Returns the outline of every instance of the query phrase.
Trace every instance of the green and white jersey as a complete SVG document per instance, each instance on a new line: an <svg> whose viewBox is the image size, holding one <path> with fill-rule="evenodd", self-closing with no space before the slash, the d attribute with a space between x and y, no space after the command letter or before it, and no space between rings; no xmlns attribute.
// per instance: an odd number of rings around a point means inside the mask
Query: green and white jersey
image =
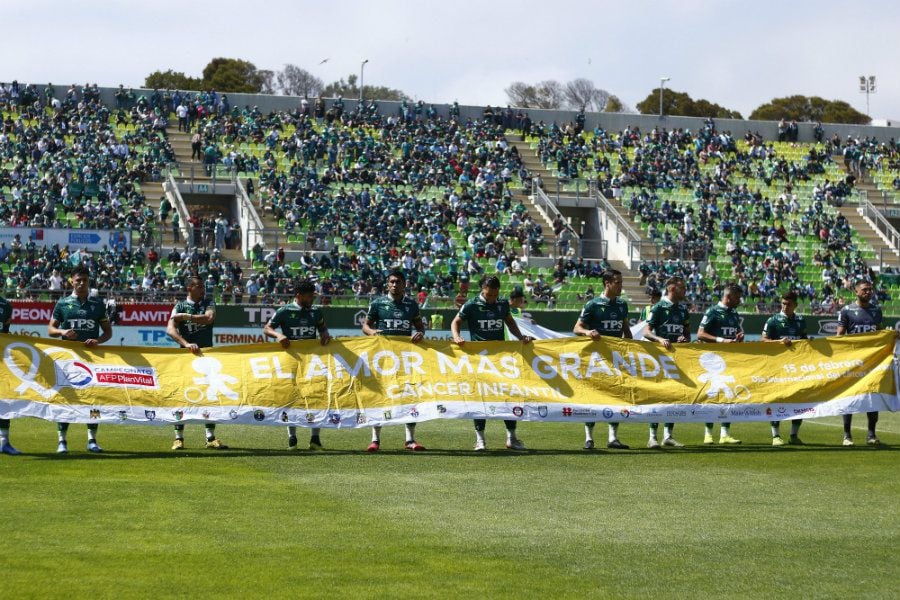
<svg viewBox="0 0 900 600"><path fill-rule="evenodd" d="M187 321L182 321L175 324L180 335L189 343L197 344L200 348L208 348L213 346L213 324L204 325ZM188 298L177 303L173 308L172 315L179 313L194 315L203 315L211 308L215 314L215 302L205 297L198 302L195 302Z"/></svg>
<svg viewBox="0 0 900 600"><path fill-rule="evenodd" d="M320 306L302 307L296 301L279 308L267 323L271 328L276 329L280 327L283 334L290 340L299 340L316 339L318 330L326 325L323 311Z"/></svg>
<svg viewBox="0 0 900 600"><path fill-rule="evenodd" d="M4 298L0 296L0 330L3 333L9 333L9 326L8 324L12 317L13 312L13 308L10 302Z"/></svg>
<svg viewBox="0 0 900 600"><path fill-rule="evenodd" d="M623 329L627 320L628 308L627 302L618 297L610 299L603 294L587 302L582 310L578 319L588 329L595 330L602 335L617 337L622 337Z"/></svg>
<svg viewBox="0 0 900 600"><path fill-rule="evenodd" d="M653 334L672 342L677 342L680 337L690 338L690 314L688 306L682 303L675 304L665 297L650 308L647 321Z"/></svg>
<svg viewBox="0 0 900 600"><path fill-rule="evenodd" d="M510 312L509 302L505 299L499 299L493 304L487 303L483 297L480 295L466 302L460 309L458 313L459 318L467 323L472 341L499 341L505 339L505 321Z"/></svg>
<svg viewBox="0 0 900 600"><path fill-rule="evenodd" d="M783 311L767 319L762 332L765 337L772 340L791 339L807 339L807 334L805 319L800 315L795 313L792 317L788 317Z"/></svg>
<svg viewBox="0 0 900 600"><path fill-rule="evenodd" d="M52 318L58 322L60 329L71 329L75 331L78 341L98 338L101 330L101 323L108 322L105 305L99 298L88 297L82 302L73 294L58 301L52 313Z"/></svg>
<svg viewBox="0 0 900 600"><path fill-rule="evenodd" d="M366 317L369 326L380 331L382 335L399 336L411 336L416 324L421 321L419 305L416 301L406 296L395 302L389 295L374 299L368 309Z"/></svg>
<svg viewBox="0 0 900 600"><path fill-rule="evenodd" d="M700 324L705 332L716 337L720 337L726 339L733 339L742 331L740 318L738 313L734 308L729 308L720 302L707 310Z"/></svg>

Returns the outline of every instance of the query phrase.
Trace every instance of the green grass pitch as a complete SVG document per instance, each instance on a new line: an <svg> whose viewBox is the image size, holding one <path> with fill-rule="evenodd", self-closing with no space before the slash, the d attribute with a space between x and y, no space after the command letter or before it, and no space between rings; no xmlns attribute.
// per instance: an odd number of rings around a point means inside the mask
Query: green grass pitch
<svg viewBox="0 0 900 600"><path fill-rule="evenodd" d="M682 450L647 450L645 424L623 424L619 435L632 451L606 451L606 425L599 423L594 434L601 451L582 451L582 424L521 423L519 432L531 450L517 455L503 449L502 422L488 422L488 454L472 453L472 424L461 420L420 424L416 437L432 450L418 454L401 451L402 427L384 428L380 454L364 453L370 430L322 432L328 452L287 452L284 428L219 426L218 433L231 451L202 451L202 426L187 426L187 451L171 452L171 427L101 426L99 440L107 451L96 457L85 452L85 426L71 426L68 457L55 455L55 426L32 419L14 420L11 439L26 456L0 456L2 590L4 598L167 598L171 597L452 598L776 598L897 598L900 577L900 414L881 413L881 448L865 448L864 414L855 418L857 448L842 448L839 418L805 422L800 433L807 446L772 448L766 423L735 424L732 433L745 441L740 447L701 447L702 424L678 424L675 436L690 446ZM300 429L302 447L309 433Z"/></svg>

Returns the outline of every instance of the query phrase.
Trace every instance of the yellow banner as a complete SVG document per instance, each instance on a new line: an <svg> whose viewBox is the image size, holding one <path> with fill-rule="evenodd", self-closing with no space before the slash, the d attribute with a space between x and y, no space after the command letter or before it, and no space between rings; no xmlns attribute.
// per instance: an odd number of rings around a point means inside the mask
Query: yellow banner
<svg viewBox="0 0 900 600"><path fill-rule="evenodd" d="M789 347L774 343L676 345L670 352L655 344L618 339L563 338L524 344L517 342L469 342L460 347L448 342L411 343L398 338L362 337L335 339L325 348L315 341L294 343L285 351L275 344L235 346L205 350L201 356L165 348L99 347L91 350L78 343L0 335L4 376L0 378L0 419L27 416L70 422L169 423L183 421L206 421L346 427L420 421L438 418L492 418L565 421L645 421L774 420L826 416L872 410L898 410L892 331L795 342Z"/></svg>

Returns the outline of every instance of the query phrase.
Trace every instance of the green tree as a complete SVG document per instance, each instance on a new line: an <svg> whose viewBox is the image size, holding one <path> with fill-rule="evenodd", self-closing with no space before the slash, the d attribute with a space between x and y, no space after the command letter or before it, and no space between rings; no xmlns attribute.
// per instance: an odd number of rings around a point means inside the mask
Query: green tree
<svg viewBox="0 0 900 600"><path fill-rule="evenodd" d="M169 89L192 90L200 89L201 85L201 79L190 77L181 72L176 72L171 69L164 72L160 71L156 71L152 73L145 78L144 87L151 89Z"/></svg>
<svg viewBox="0 0 900 600"><path fill-rule="evenodd" d="M322 89L321 94L324 97L330 97L359 98L358 76L354 74L349 74L345 82L343 78L329 84ZM364 88L364 96L366 100L376 100L393 101L412 100L409 96L402 91L384 86L370 86L366 85Z"/></svg>
<svg viewBox="0 0 900 600"><path fill-rule="evenodd" d="M870 122L869 117L855 109L846 102L838 100L827 100L817 96L809 97L800 94L781 98L776 98L769 102L760 106L751 113L750 119L757 120L778 120L782 119L813 122L817 121L833 123L860 124L866 124Z"/></svg>
<svg viewBox="0 0 900 600"><path fill-rule="evenodd" d="M704 99L694 100L686 93L663 88L663 112L668 115L698 117L744 119L738 111L731 110ZM659 114L659 88L654 88L646 98L636 105L637 110L642 114Z"/></svg>
<svg viewBox="0 0 900 600"><path fill-rule="evenodd" d="M604 108L603 112L616 113L627 112L627 109L620 99L616 95L611 95L608 99L605 107Z"/></svg>
<svg viewBox="0 0 900 600"><path fill-rule="evenodd" d="M260 93L266 81L265 74L261 73L252 63L241 59L221 58L213 58L203 71L203 84L205 88L225 92Z"/></svg>

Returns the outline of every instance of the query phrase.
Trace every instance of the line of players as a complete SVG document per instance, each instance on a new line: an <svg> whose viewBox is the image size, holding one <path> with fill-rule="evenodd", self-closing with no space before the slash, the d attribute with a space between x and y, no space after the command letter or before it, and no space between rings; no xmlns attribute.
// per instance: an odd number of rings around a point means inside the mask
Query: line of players
<svg viewBox="0 0 900 600"><path fill-rule="evenodd" d="M465 323L473 341L504 340L508 333L527 344L534 339L521 333L515 319L526 302L521 288L515 287L508 300L500 298L500 279L489 275L480 282L480 295L464 304L450 325L452 340L461 347L465 342L460 330ZM80 266L72 275L73 294L57 302L48 325L48 336L81 342L90 349L111 339L113 330L102 301L89 295L89 270ZM424 339L425 328L417 302L406 295L406 283L404 273L395 270L387 279L388 294L372 301L361 329L365 335L404 336L415 344ZM319 339L323 346L331 341L322 307L314 305L315 287L310 281L296 284L294 301L279 308L264 327L264 333L287 350L293 340ZM216 304L205 295L205 283L196 276L188 281L187 297L174 306L167 325L168 336L195 355L212 346ZM642 311L641 320L646 322L642 337L671 350L672 344L691 342L689 309L684 302L686 289L684 278L672 277L665 284L665 296L655 295L653 304ZM631 338L627 303L621 298L622 274L611 269L603 274L604 293L585 304L572 331L596 341L603 336ZM745 339L737 309L741 301L742 288L733 284L726 286L721 301L706 311L697 333L697 340L709 343L739 343ZM855 288L857 301L840 309L837 335L874 331L882 327L882 311L872 300L874 289L869 281L860 281ZM788 291L781 298L782 311L767 320L761 339L790 345L792 340L808 338L804 318L796 313L797 293ZM650 423L648 448L684 446L673 437L674 423L665 423L662 443L658 439L658 423ZM522 451L527 448L516 434L517 420L505 420L507 449ZM9 420L0 419L0 453L11 455L21 454L9 441ZM220 450L229 448L216 437L214 423L205 423L206 449ZM405 424L405 449L412 451L426 450L415 438L415 423ZM474 451L486 451L485 419L476 419ZM867 445L881 444L875 432L879 412L868 412ZM618 423L609 423L607 448L628 449L618 438ZM0 297L0 321L8 334L13 306ZM68 423L58 423L58 453L68 453ZM103 452L96 439L98 424L87 425L88 451L95 453ZM721 423L719 444L740 444L731 434L730 423ZM368 452L378 452L381 444L381 426L374 426ZM844 415L844 446L854 446L851 433L852 415ZM184 449L184 424L176 424L173 451ZM323 450L319 428L312 428L308 449ZM791 420L790 444L803 444L798 435L802 419ZM772 445L783 446L779 421L771 421ZM585 423L585 450L594 450L593 423ZM299 448L295 426L288 427L288 448ZM704 444L714 444L713 423L705 423Z"/></svg>

